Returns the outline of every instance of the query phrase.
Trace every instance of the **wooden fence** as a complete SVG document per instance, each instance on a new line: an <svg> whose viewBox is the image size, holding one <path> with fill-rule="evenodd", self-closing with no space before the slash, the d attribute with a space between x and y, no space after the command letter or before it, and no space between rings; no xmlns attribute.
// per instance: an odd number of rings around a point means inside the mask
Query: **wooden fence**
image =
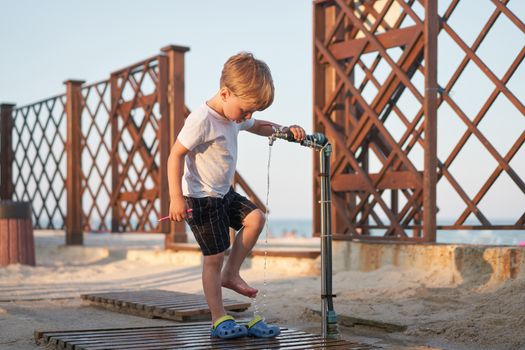
<svg viewBox="0 0 525 350"><path fill-rule="evenodd" d="M184 101L184 55L190 48L172 45L162 49L161 53L112 73L108 79L90 85L78 80L65 81L66 93L20 107L10 104L1 104L0 177L0 198L32 202L34 227L38 229L66 229L66 244L82 244L82 232L167 232L166 244L186 241L185 224L166 221L158 223L156 219L168 213L169 205L166 165L170 149L189 112ZM234 183L242 188L252 200L262 206L261 202L240 175L236 173Z"/></svg>
<svg viewBox="0 0 525 350"><path fill-rule="evenodd" d="M318 0L313 2L314 16L314 129L326 133L333 144L332 179L333 230L337 239L389 239L433 242L438 229L525 230L525 188L523 168L523 151L517 156L525 141L523 122L525 108L519 94L523 87L519 77L519 66L523 82L524 35L525 25L508 4L509 0L485 2L419 0L348 1L340 0ZM489 220L485 207L497 197L503 206L511 194L521 207L511 207L504 224ZM437 221L437 192L455 197L459 209L450 223ZM484 122L508 126L503 137L511 139L508 145L496 147L497 137L489 136L490 127L481 127ZM519 39L507 41L496 60L485 52L496 47L501 27L505 28L504 34ZM485 164L477 168L487 170L474 176L466 176L472 154L481 154L479 161ZM469 96L462 91L484 84L486 95ZM460 130L452 147L441 147L447 134L452 134ZM314 203L314 233L319 232L320 218ZM314 202L319 195L319 182L314 182ZM314 179L319 171L319 164L314 157ZM468 17L471 27L466 29L461 25ZM440 131L445 131L438 135L438 114L440 118ZM500 103L505 104L505 113L501 112ZM472 19L472 12L482 14ZM486 41L483 53L479 47ZM474 106L467 110L467 102ZM454 94L455 88L462 93ZM438 67L443 73L438 76Z"/></svg>

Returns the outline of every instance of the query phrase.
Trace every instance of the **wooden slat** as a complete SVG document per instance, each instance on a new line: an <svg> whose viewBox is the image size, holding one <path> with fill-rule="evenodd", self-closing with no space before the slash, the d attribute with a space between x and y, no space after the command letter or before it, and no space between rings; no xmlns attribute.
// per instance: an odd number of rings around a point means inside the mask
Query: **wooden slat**
<svg viewBox="0 0 525 350"><path fill-rule="evenodd" d="M81 168L82 160L81 141L82 129L81 125L82 105L81 103L82 99L81 88L84 81L80 80L69 80L65 82L67 88L66 111L66 126L67 134L66 149L67 181L65 182L66 188L66 204L67 208L66 223L66 245L83 245L82 219L82 204L81 197L82 185L81 181L82 167Z"/></svg>
<svg viewBox="0 0 525 350"><path fill-rule="evenodd" d="M386 173L376 186L377 189L413 189L420 188L420 182L415 173L408 171L398 171L394 172L390 172ZM337 192L367 190L367 185L363 179L362 176L354 174L337 174L332 180L331 184L333 190ZM369 174L371 180L375 183L380 174Z"/></svg>
<svg viewBox="0 0 525 350"><path fill-rule="evenodd" d="M35 331L34 336L37 344L45 345L47 349L90 349L94 350L101 349L206 349L321 349L345 349L349 350L364 349L378 349L370 345L340 340L324 339L317 335L291 329L281 328L281 333L278 337L269 339L247 337L229 340L210 338L209 322L176 325L109 329L50 331Z"/></svg>
<svg viewBox="0 0 525 350"><path fill-rule="evenodd" d="M201 317L210 313L204 296L179 292L159 290L146 290L144 291L112 292L108 293L85 294L80 296L82 299L89 302L93 305L103 307L109 310L124 313L150 318L159 318L170 319L180 321L185 321ZM224 301L224 306L226 310L235 311L244 311L250 306L250 302L244 302L226 298Z"/></svg>
<svg viewBox="0 0 525 350"><path fill-rule="evenodd" d="M256 256L279 257L299 258L310 259L316 259L320 254L319 248L281 248L276 250L274 249L265 251L260 249L253 249L250 255L253 257ZM196 244L190 244L184 243L180 244L172 243L167 246L168 249L175 251L191 251L200 252L200 247ZM224 253L229 256L229 249Z"/></svg>
<svg viewBox="0 0 525 350"><path fill-rule="evenodd" d="M131 202L135 203L139 201L144 199L152 201L157 198L159 192L155 189L151 189L149 190L144 190L141 192L121 192L118 197L120 201Z"/></svg>
<svg viewBox="0 0 525 350"><path fill-rule="evenodd" d="M298 250L288 249L285 248L281 250L261 251L263 250L254 250L251 252L251 256L284 257L294 258L311 259L315 259L321 255L319 249L302 249Z"/></svg>
<svg viewBox="0 0 525 350"><path fill-rule="evenodd" d="M369 39L365 38L359 38L357 39L349 40L332 44L329 49L337 60L339 60L351 58L357 55L361 55L367 53L377 51L377 49L373 45L369 45ZM400 29L392 29L386 32L375 36L377 39L385 49L409 44L413 39L417 35L422 31L421 25L414 25L412 26ZM361 49L363 45L367 46L362 51Z"/></svg>

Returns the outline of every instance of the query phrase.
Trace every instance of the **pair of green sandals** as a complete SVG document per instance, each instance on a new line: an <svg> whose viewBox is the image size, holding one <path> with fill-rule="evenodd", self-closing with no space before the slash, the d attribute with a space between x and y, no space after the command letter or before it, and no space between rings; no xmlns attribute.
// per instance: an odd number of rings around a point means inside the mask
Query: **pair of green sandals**
<svg viewBox="0 0 525 350"><path fill-rule="evenodd" d="M273 325L269 325L265 323L263 318L259 316L255 316L252 320L245 325L241 325L237 324L234 318L229 315L225 315L216 321L211 329L211 337L217 337L223 339L230 339L248 336L251 336L259 338L269 338L278 336L280 333L280 327Z"/></svg>

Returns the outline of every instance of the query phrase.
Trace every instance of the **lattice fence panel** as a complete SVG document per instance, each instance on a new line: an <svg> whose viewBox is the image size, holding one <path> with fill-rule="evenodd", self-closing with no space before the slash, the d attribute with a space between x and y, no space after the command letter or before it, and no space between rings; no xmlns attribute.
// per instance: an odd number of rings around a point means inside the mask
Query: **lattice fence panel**
<svg viewBox="0 0 525 350"><path fill-rule="evenodd" d="M66 118L65 109L66 99L65 95L60 95L35 103L14 109L12 114L13 120L12 143L14 158L12 165L14 190L13 197L14 201L28 201L32 202L34 227L38 229L63 229L66 215L66 192L65 188L66 174L66 154L65 150L66 136Z"/></svg>
<svg viewBox="0 0 525 350"><path fill-rule="evenodd" d="M82 88L82 112L81 116L82 140L81 146L82 170L82 196L83 219L83 230L90 232L107 232L111 230L112 211L110 205L110 200L112 191L111 184L111 168L111 125L110 121L111 107L111 94L109 80L87 85Z"/></svg>
<svg viewBox="0 0 525 350"><path fill-rule="evenodd" d="M426 161L437 156L437 197L438 223L434 228L523 229L525 221L525 152L522 146L525 140L524 77L522 62L525 52L524 5L515 1L438 1L438 28L433 32L426 16L425 1L380 0L376 1L336 0L319 0L314 2L314 129L325 132L334 145L334 155L332 160L333 226L336 238L363 238L422 239L424 192L424 174ZM438 123L437 154L430 157L424 150L434 143L424 137L435 129L425 130L428 121L424 115L430 96L438 94L437 107ZM437 64L428 67L425 61L425 49L434 42L438 48ZM430 72L437 65L438 71L437 89L425 89ZM484 213L492 211L510 218L505 222L496 222ZM314 207L314 231L319 232L319 217ZM314 199L319 197L319 183L314 183ZM501 37L508 37L508 44L501 46ZM318 171L318 164L314 158L314 176Z"/></svg>
<svg viewBox="0 0 525 350"><path fill-rule="evenodd" d="M328 1L317 3L315 23L316 92L317 96L314 102L315 128L326 132L334 144L334 153L332 169L336 233L351 235L368 235L371 229L383 229L388 237L409 238L404 228L419 226L422 202L423 138L423 115L424 81L422 66L424 41L422 37L423 19L408 3L392 1L362 2ZM420 237L416 230L415 237Z"/></svg>
<svg viewBox="0 0 525 350"><path fill-rule="evenodd" d="M443 208L441 227L457 229L463 228L478 229L525 229L525 147L525 107L523 103L525 96L525 68L523 61L525 54L525 6L516 1L503 0L478 2L462 1L445 2L441 4L439 14L441 18L442 28L439 35L439 71L438 81L442 90L439 109L439 140L440 178L437 189L446 194L440 203L438 196L438 206ZM471 13L478 14L474 20ZM453 209L447 211L446 204Z"/></svg>
<svg viewBox="0 0 525 350"><path fill-rule="evenodd" d="M113 75L111 79L116 91L113 103L113 115L117 128L116 147L113 151L116 163L115 171L119 174L112 200L118 206L119 214L119 229L129 231L155 232L158 226L157 219L161 216L159 195L160 133L159 125L160 121L159 96L159 64L156 56L135 66L132 66Z"/></svg>

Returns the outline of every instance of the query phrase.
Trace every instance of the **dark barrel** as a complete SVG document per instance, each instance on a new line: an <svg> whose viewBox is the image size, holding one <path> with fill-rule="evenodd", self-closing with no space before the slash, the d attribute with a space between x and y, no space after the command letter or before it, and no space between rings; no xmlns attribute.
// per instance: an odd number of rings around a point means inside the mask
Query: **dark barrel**
<svg viewBox="0 0 525 350"><path fill-rule="evenodd" d="M5 266L18 263L35 266L35 253L32 220L31 202L16 202L8 200L2 200L0 203L0 266Z"/></svg>

